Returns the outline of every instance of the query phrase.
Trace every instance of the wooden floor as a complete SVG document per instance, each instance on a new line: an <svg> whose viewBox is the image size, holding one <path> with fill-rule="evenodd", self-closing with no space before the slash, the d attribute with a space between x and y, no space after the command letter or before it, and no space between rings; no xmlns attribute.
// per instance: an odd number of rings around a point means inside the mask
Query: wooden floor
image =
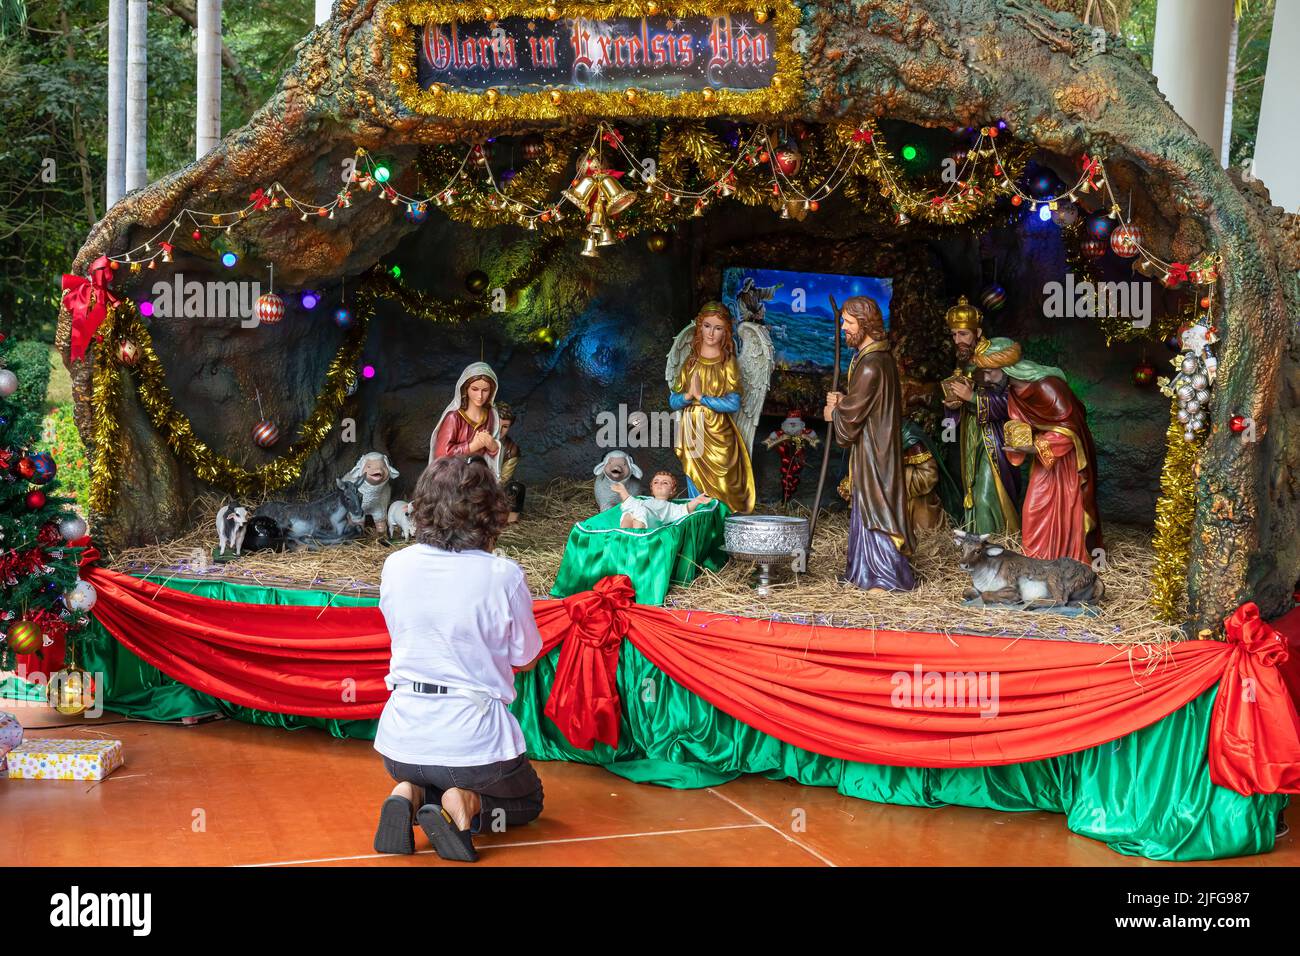
<svg viewBox="0 0 1300 956"><path fill-rule="evenodd" d="M123 740L127 763L103 782L0 780L0 866L64 865L287 866L452 866L433 855L420 832L414 857L377 856L370 847L377 809L392 785L368 742L338 740L314 729L293 732L222 721L189 727L129 721L112 714L73 725L52 711L3 701L27 728L27 737L109 737ZM928 809L880 805L842 796L832 790L750 777L710 789L684 791L634 784L600 769L565 762L536 765L545 785L546 810L538 822L480 840L481 866L1001 866L1170 866L1118 855L1103 845L1068 832L1062 816L1048 813L1009 813L961 808ZM1300 866L1300 846L1293 832L1271 854L1222 862L1229 866Z"/></svg>

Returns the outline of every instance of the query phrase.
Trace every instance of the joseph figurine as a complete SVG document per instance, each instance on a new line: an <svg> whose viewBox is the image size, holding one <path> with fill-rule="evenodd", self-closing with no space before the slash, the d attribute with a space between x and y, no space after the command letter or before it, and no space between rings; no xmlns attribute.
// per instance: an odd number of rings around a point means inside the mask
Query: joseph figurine
<svg viewBox="0 0 1300 956"><path fill-rule="evenodd" d="M846 582L870 591L912 590L916 583L907 557L912 551L913 543L908 513L901 438L901 392L897 366L890 350L881 310L870 297L851 297L842 306L842 327L847 345L856 351L850 363L846 392L828 392L823 416L831 423L836 443L850 449L850 520Z"/></svg>

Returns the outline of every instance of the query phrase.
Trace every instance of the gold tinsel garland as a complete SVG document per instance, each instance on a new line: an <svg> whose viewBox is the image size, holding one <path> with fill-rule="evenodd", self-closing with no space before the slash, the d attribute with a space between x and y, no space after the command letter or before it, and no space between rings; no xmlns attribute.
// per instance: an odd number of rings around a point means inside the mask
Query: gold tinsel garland
<svg viewBox="0 0 1300 956"><path fill-rule="evenodd" d="M369 311L357 308L354 323L328 367L312 413L299 428L297 436L283 454L260 468L248 469L214 451L194 434L190 420L175 408L162 365L154 349L147 327L140 320L132 302L112 306L103 343L97 348L94 381L95 446L90 495L91 509L101 514L110 509L116 491L113 473L123 458L120 424L115 419L120 406L122 373L114 358L118 341L129 340L137 346L140 355L134 370L137 396L148 417L177 458L201 480L237 497L261 496L299 481L304 463L321 445L334 426L356 376L355 366L365 340Z"/></svg>
<svg viewBox="0 0 1300 956"><path fill-rule="evenodd" d="M1200 437L1193 441L1184 440L1183 427L1176 418L1176 401L1171 407L1171 422L1166 435L1166 453L1161 478L1161 494L1157 503L1153 546L1156 556L1152 585L1152 603L1159 618L1167 623L1180 624L1186 619L1187 575L1190 557L1191 538L1196 506L1196 466L1204 439Z"/></svg>
<svg viewBox="0 0 1300 956"><path fill-rule="evenodd" d="M581 120L590 116L695 118L787 114L794 112L803 96L802 58L794 51L795 30L802 14L796 5L782 1L772 8L776 71L768 87L755 90L708 90L681 92L655 92L647 90L593 91L565 88L519 93L494 89L481 92L459 92L436 85L422 90L417 81L417 53L412 26L430 24L489 22L515 17L543 20L577 16L593 20L654 15L648 5L640 2L603 2L566 5L562 11L554 4L508 0L490 5L422 0L400 0L387 8L384 24L388 39L393 82L404 104L419 114L488 123L516 120ZM752 13L753 7L742 3L723 10L712 0L677 0L670 7L672 17L717 16L721 13Z"/></svg>

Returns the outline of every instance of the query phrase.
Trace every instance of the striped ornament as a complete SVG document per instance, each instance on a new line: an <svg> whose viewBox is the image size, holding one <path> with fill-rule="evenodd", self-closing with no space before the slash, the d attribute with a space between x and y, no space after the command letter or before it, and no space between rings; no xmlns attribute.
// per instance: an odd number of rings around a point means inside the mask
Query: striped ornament
<svg viewBox="0 0 1300 956"><path fill-rule="evenodd" d="M252 441L261 448L269 448L275 445L279 438L278 427L272 422L268 420L261 420L252 428Z"/></svg>
<svg viewBox="0 0 1300 956"><path fill-rule="evenodd" d="M274 324L279 322L283 319L285 310L283 300L277 293L266 293L259 297L255 306L256 315L261 323Z"/></svg>

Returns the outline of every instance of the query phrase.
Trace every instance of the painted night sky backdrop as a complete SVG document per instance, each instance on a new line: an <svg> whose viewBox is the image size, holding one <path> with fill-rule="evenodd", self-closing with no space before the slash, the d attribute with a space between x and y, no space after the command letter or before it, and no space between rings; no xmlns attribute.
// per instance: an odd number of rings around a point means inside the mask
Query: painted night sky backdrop
<svg viewBox="0 0 1300 956"><path fill-rule="evenodd" d="M765 321L770 330L779 366L814 371L828 370L833 362L834 339L832 333L834 322L829 296L842 306L845 300L853 296L870 296L880 305L887 329L890 324L891 279L883 278L730 267L723 272L722 299L739 318L736 296L746 278L752 278L756 287L782 286L766 304ZM804 291L804 311L800 313L793 310L792 297L798 288ZM851 352L841 344L842 367L847 369Z"/></svg>

